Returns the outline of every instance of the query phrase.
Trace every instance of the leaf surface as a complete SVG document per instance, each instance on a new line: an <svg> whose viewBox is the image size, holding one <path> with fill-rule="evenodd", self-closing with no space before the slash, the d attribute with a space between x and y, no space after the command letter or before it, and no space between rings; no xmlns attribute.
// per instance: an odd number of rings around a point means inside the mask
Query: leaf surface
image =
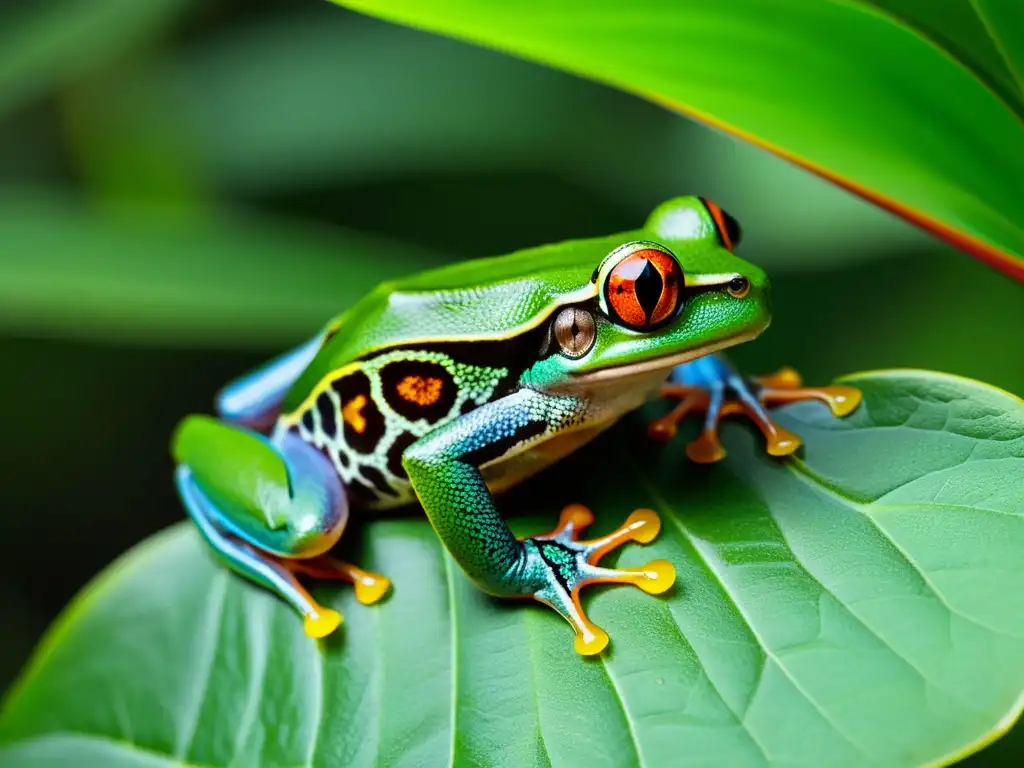
<svg viewBox="0 0 1024 768"><path fill-rule="evenodd" d="M569 626L540 605L492 601L469 583L422 519L379 519L363 527L361 561L392 576L395 592L378 607L359 606L348 589L316 588L347 617L341 636L318 646L306 638L296 617L273 597L218 568L190 527L178 526L137 547L91 585L50 632L0 714L0 763L31 767L58 763L78 753L117 766L415 765L917 765L947 763L1006 729L1019 714L1024 681L1024 405L1016 397L964 379L912 371L889 371L852 377L866 397L858 412L838 422L816 403L797 404L780 412L781 423L806 437L802 459L780 462L765 457L749 428L726 425L727 460L709 469L684 462L683 439L663 449L645 442L641 419L631 419L507 499L506 506L545 512L513 521L519 535L549 528L561 502L585 501L599 513L596 528L609 530L637 505L658 509L665 527L654 544L624 549L619 563L634 566L664 556L678 568L678 587L661 599L620 586L586 595L590 616L613 636L609 653L589 661L573 653Z"/></svg>

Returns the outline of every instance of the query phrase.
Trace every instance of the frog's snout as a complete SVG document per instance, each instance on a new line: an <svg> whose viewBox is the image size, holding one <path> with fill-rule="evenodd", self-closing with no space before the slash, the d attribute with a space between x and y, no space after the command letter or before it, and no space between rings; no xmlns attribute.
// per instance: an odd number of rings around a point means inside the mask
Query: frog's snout
<svg viewBox="0 0 1024 768"><path fill-rule="evenodd" d="M763 331L769 325L771 318L771 286L769 280L764 272L758 270L747 273L738 274L727 283L725 287L726 293L735 299L743 302L752 313L751 319L759 331Z"/></svg>

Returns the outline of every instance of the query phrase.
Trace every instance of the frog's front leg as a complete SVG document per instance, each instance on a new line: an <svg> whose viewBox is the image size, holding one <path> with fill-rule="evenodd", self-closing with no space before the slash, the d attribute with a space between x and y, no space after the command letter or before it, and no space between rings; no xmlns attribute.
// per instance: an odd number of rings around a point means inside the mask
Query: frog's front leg
<svg viewBox="0 0 1024 768"><path fill-rule="evenodd" d="M339 612L320 606L295 577L300 573L323 579L339 579L355 583L357 599L364 603L376 602L388 589L388 579L330 558L326 553L338 542L347 521L348 508L342 483L326 457L290 433L272 441L255 431L195 415L183 421L173 439L172 452L177 463L176 482L184 505L205 540L232 569L278 594L305 618L305 631L312 637L322 637L334 631L342 621Z"/></svg>
<svg viewBox="0 0 1024 768"><path fill-rule="evenodd" d="M700 436L687 445L687 456L697 463L712 463L727 455L718 438L718 428L721 418L738 413L746 414L759 428L767 440L766 450L772 456L784 456L794 452L802 445L799 437L779 426L768 414L766 406L813 399L824 402L838 418L853 412L861 401L860 391L848 386L802 387L799 373L789 368L784 368L769 376L750 378L740 375L721 355L710 355L676 367L660 393L663 397L680 400L674 409L651 423L649 429L652 438L666 441L674 438L678 424L691 412L705 412L704 426Z"/></svg>
<svg viewBox="0 0 1024 768"><path fill-rule="evenodd" d="M650 594L662 593L674 583L674 569L667 561L655 561L636 569L609 569L596 565L602 556L630 540L648 544L659 532L660 522L654 511L638 509L613 534L590 541L578 541L578 532L592 521L591 513L578 505L567 506L555 531L521 540L513 535L497 510L479 468L493 461L509 458L530 445L580 424L585 417L587 404L571 396L554 396L523 388L498 401L487 404L422 437L404 452L403 463L414 489L440 539L465 572L485 591L501 597L532 597L554 608L576 629L576 651L588 655L600 652L608 642L607 634L588 619L580 603L579 592L586 585L609 582L634 584Z"/></svg>

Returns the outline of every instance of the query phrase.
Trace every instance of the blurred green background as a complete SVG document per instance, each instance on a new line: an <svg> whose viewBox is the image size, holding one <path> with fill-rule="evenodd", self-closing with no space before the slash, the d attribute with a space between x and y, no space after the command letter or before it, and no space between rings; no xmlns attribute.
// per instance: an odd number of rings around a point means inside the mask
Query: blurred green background
<svg viewBox="0 0 1024 768"><path fill-rule="evenodd" d="M354 15L317 0L9 0L0 6L0 387L7 411L0 465L0 692L12 680L46 626L88 579L143 537L184 518L173 491L167 441L176 420L189 411L209 411L213 394L225 381L309 334L379 280L422 267L542 243L633 228L664 198L688 192L712 197L741 221L746 235L740 254L769 268L774 284L775 321L766 335L733 356L752 373L794 364L813 382L869 367L925 367L970 376L1024 395L1019 335L1024 322L1024 288L888 215L772 157L630 96L497 54Z"/></svg>

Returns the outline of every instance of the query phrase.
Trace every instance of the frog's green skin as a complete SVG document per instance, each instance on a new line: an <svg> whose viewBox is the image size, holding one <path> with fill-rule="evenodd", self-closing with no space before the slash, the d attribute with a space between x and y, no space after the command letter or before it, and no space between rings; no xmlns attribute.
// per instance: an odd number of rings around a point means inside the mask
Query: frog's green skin
<svg viewBox="0 0 1024 768"><path fill-rule="evenodd" d="M335 629L341 616L316 604L295 579L296 572L355 580L359 599L371 603L387 589L387 580L325 557L345 528L349 500L363 507L388 507L419 500L439 537L466 573L485 591L501 596L532 596L554 607L575 626L579 652L597 653L608 638L585 618L578 599L579 588L594 581L625 581L655 593L667 589L675 578L671 566L661 561L633 571L612 571L595 565L600 555L627 540L650 541L657 532L657 518L647 510L636 513L620 531L594 543L574 540L590 513L570 506L552 535L517 541L495 509L492 496L573 451L650 397L674 370L677 382L696 381L721 396L727 386L749 400L750 391L720 359L706 356L697 367L682 364L760 334L770 322L767 279L763 271L730 253L734 222L701 198L683 197L659 205L641 230L526 250L506 256L468 261L382 285L334 321L316 339L224 390L219 402L225 422L195 415L183 421L173 441L179 491L206 540L235 569L279 593L306 617L306 632L318 637ZM631 252L654 248L675 256L684 273L683 304L653 327L627 327L604 290L612 272ZM575 330L554 334L555 318L569 306L586 310ZM653 314L654 290L648 282L643 305ZM663 298L671 281L664 272L660 284Z"/></svg>

